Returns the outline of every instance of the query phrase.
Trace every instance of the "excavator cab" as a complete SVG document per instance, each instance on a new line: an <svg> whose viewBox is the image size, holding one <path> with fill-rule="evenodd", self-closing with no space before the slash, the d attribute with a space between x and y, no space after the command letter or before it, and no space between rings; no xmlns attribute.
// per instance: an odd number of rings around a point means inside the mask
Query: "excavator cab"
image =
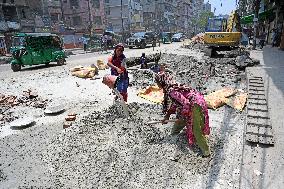
<svg viewBox="0 0 284 189"><path fill-rule="evenodd" d="M207 24L205 31L208 32L225 32L227 28L227 19L226 19L223 17L217 17L213 18L209 18Z"/></svg>

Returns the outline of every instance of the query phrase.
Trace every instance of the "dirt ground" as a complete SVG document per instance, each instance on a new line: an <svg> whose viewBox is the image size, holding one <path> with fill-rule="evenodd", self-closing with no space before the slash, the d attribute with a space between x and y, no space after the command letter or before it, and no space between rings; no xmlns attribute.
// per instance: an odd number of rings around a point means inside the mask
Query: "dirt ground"
<svg viewBox="0 0 284 189"><path fill-rule="evenodd" d="M37 92L39 100L46 102L46 106L40 108L32 106L32 103L22 103L9 108L1 106L1 114L10 118L0 122L1 129L0 182L0 188L147 188L239 188L239 178L241 162L245 113L236 111L226 105L216 110L209 110L211 131L209 142L212 154L211 158L202 158L197 147L189 148L186 141L184 132L180 133L176 139L170 135L171 124L161 125L162 124L148 125L148 121L162 119L161 105L154 104L137 96L138 90L151 83L143 82L149 80L149 75L132 71L133 86L129 88L129 108L131 115L128 119L123 118L121 107L114 99L113 95L109 89L101 83L101 79L93 80L71 77L68 66L64 66L16 77L1 79L0 94L21 96L24 90L30 89ZM159 63L169 63L171 69L179 82L186 83L196 88L205 94L217 89L228 86L246 90L244 70L236 66L236 57L210 59L197 49L175 48L164 52ZM30 127L18 130L10 128L9 121L26 116L34 117L36 123ZM56 116L48 116L43 113L45 107L52 104L65 106L66 111ZM70 112L74 112L78 115L76 120L70 128L63 129L64 119ZM103 76L109 70L99 71L99 76ZM127 56L135 56L135 53ZM175 159L171 158L175 153Z"/></svg>

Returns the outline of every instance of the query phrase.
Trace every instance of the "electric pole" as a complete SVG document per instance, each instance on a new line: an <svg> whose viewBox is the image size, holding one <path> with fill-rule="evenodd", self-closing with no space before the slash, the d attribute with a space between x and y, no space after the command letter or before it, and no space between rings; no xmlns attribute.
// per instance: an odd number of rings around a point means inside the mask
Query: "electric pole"
<svg viewBox="0 0 284 189"><path fill-rule="evenodd" d="M121 0L121 17L122 31L122 39L124 43L124 27L123 14L123 0Z"/></svg>
<svg viewBox="0 0 284 189"><path fill-rule="evenodd" d="M254 8L255 6L254 15L254 20L253 18L254 24L254 32L253 45L253 49L256 49L256 37L258 29L258 16L260 4L260 0L254 0Z"/></svg>
<svg viewBox="0 0 284 189"><path fill-rule="evenodd" d="M90 38L92 34L92 27L93 25L91 17L91 13L90 0L86 0L88 1L88 5L89 19L89 26Z"/></svg>
<svg viewBox="0 0 284 189"><path fill-rule="evenodd" d="M63 2L64 1L60 0L60 4L61 14L61 19L63 23L64 26L65 24L65 18L63 4Z"/></svg>

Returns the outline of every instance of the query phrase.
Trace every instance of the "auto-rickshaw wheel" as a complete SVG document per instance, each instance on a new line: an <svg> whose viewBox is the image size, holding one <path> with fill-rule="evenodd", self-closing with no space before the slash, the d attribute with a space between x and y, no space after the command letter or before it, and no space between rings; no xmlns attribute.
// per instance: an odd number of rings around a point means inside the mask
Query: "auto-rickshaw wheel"
<svg viewBox="0 0 284 189"><path fill-rule="evenodd" d="M65 61L65 59L58 59L57 61L57 65L64 65Z"/></svg>
<svg viewBox="0 0 284 189"><path fill-rule="evenodd" d="M140 46L141 49L145 49L146 47L146 43L144 41Z"/></svg>
<svg viewBox="0 0 284 189"><path fill-rule="evenodd" d="M15 72L22 70L21 69L21 65L19 64L11 64L11 69Z"/></svg>

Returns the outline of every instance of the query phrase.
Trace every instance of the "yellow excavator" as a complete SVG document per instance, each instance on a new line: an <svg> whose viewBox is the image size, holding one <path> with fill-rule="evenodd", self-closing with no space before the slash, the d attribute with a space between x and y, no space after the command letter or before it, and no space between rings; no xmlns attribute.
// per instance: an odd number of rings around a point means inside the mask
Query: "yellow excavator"
<svg viewBox="0 0 284 189"><path fill-rule="evenodd" d="M229 17L227 21L227 19L223 17L219 17L209 18L208 21L206 28L205 27L204 43L207 47L207 52L205 53L211 57L215 55L216 55L216 51L229 50L240 47L239 46L239 45L241 38L241 32L240 17L237 12L238 11L232 11L232 12Z"/></svg>

